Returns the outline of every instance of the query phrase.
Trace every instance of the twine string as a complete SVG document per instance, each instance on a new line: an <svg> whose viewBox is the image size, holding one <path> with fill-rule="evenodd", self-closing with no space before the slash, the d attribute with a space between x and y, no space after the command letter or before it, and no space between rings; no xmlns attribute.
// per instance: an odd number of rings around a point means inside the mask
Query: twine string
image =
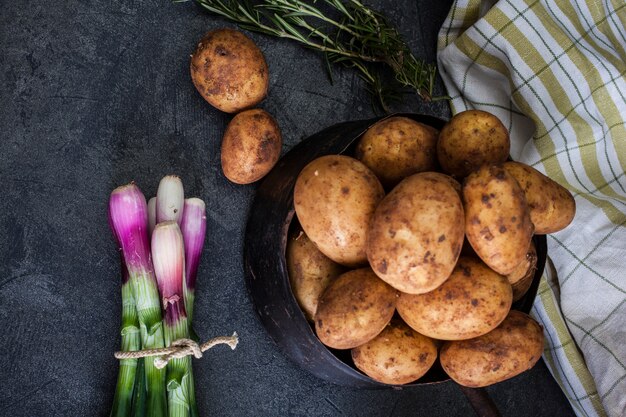
<svg viewBox="0 0 626 417"><path fill-rule="evenodd" d="M226 344L234 351L239 341L236 331L232 336L222 336L211 339L200 345L196 342L190 339L184 338L178 339L171 343L169 347L154 349L147 349L136 351L123 351L115 352L114 357L118 359L134 359L157 356L154 362L155 366L159 369L164 368L171 359L178 358L182 358L191 355L198 359L202 357L202 353L217 345Z"/></svg>

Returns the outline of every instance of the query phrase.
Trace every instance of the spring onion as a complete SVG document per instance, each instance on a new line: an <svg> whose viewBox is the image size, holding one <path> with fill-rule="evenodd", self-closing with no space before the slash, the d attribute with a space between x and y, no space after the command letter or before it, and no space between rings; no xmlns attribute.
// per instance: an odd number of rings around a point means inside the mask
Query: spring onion
<svg viewBox="0 0 626 417"><path fill-rule="evenodd" d="M192 324L193 311L195 296L195 286L197 277L197 273L204 244L206 229L206 213L205 204L201 199L195 198L191 198L185 200L183 213L180 226L184 241L185 257L185 280L183 284L184 301L188 319L189 329L192 338L197 339ZM192 417L197 416L198 414L195 397L194 381L192 376L190 380L190 393L191 413Z"/></svg>
<svg viewBox="0 0 626 417"><path fill-rule="evenodd" d="M148 213L145 197L137 186L132 183L116 188L111 194L109 205L109 217L114 233L118 240L129 275L129 281L135 302L140 329L141 340L143 349L164 348L163 328L161 320L161 307L152 262L148 238ZM165 393L165 372L155 367L153 357L144 359L144 367L146 387L146 415L153 417L167 416L167 401Z"/></svg>
<svg viewBox="0 0 626 417"><path fill-rule="evenodd" d="M183 239L179 226L174 220L157 223L152 235L152 254L155 272L160 293L164 312L164 330L166 347L174 341L183 338L189 338L188 324L183 297L183 286L185 266ZM171 359L167 366L167 374L168 408L170 417L186 417L190 415L190 409L189 394L191 359L187 357Z"/></svg>

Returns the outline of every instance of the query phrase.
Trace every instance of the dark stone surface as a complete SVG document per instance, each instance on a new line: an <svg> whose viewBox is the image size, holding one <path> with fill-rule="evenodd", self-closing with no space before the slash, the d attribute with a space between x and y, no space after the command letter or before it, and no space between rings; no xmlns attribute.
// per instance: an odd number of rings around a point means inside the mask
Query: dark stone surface
<svg viewBox="0 0 626 417"><path fill-rule="evenodd" d="M194 363L198 398L202 416L465 416L473 414L461 391L451 383L397 391L369 391L341 387L316 379L285 359L266 335L251 306L244 285L242 263L242 239L248 208L256 187L232 185L222 176L219 159L220 137L230 117L215 110L203 101L189 80L188 57L199 38L209 29L230 24L204 13L192 3L178 4L153 0L66 1L50 2L28 0L4 3L0 15L0 213L0 322L3 326L0 347L0 416L107 416L118 368L112 353L119 345L120 302L118 260L106 219L107 196L115 186L135 180L149 197L154 194L161 175L175 172L183 178L187 194L204 198L208 211L208 235L200 271L196 305L196 329L204 339L237 330L242 342L235 352L219 348ZM277 117L284 134L284 152L305 137L335 122L374 115L357 75L348 71L335 72L335 85L329 84L319 55L288 42L252 35L265 54L271 71L270 95L261 105ZM489 389L504 416L566 416L574 414L542 362L531 371ZM433 61L437 29L445 17L450 1L402 1L379 4L407 37L416 53ZM410 98L398 109L448 116L446 103L426 105Z"/></svg>

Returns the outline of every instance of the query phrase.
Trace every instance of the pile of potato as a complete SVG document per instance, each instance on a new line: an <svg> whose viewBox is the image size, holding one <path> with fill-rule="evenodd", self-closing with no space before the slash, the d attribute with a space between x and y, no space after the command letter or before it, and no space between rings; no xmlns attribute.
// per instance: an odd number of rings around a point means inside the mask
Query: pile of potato
<svg viewBox="0 0 626 417"><path fill-rule="evenodd" d="M277 122L269 113L261 109L254 109L267 95L269 83L269 70L263 54L254 42L241 32L233 29L223 28L208 32L200 41L191 57L190 67L191 77L195 87L205 100L214 107L227 113L237 113L228 125L222 141L221 154L221 164L224 175L232 182L239 184L248 184L259 180L269 172L279 159L282 145L282 136Z"/></svg>
<svg viewBox="0 0 626 417"><path fill-rule="evenodd" d="M405 384L421 378L438 359L448 375L460 384L477 388L508 379L532 367L543 353L543 334L541 326L525 313L510 310L513 302L524 295L533 279L537 258L531 236L554 232L567 226L576 214L573 196L563 187L527 165L507 160L510 147L508 132L496 116L482 111L467 111L454 116L441 131L404 117L387 118L371 127L358 141L354 157L328 154L311 162L299 173L294 190L294 205L301 228L290 234L286 256L293 293L323 344L336 349L350 349L355 366L373 379L387 384Z"/></svg>

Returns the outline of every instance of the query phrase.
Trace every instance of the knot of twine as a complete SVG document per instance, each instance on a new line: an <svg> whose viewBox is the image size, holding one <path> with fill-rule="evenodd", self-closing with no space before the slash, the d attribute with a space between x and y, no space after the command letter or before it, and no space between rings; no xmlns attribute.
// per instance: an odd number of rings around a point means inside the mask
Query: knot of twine
<svg viewBox="0 0 626 417"><path fill-rule="evenodd" d="M198 359L202 357L202 353L217 345L226 344L234 351L239 341L236 331L231 337L222 336L211 339L200 345L196 342L190 339L184 338L178 339L171 343L170 347L154 349L148 349L136 351L123 351L115 352L114 357L118 359L134 359L158 356L154 361L155 366L159 369L164 368L171 359L182 358L191 355Z"/></svg>

